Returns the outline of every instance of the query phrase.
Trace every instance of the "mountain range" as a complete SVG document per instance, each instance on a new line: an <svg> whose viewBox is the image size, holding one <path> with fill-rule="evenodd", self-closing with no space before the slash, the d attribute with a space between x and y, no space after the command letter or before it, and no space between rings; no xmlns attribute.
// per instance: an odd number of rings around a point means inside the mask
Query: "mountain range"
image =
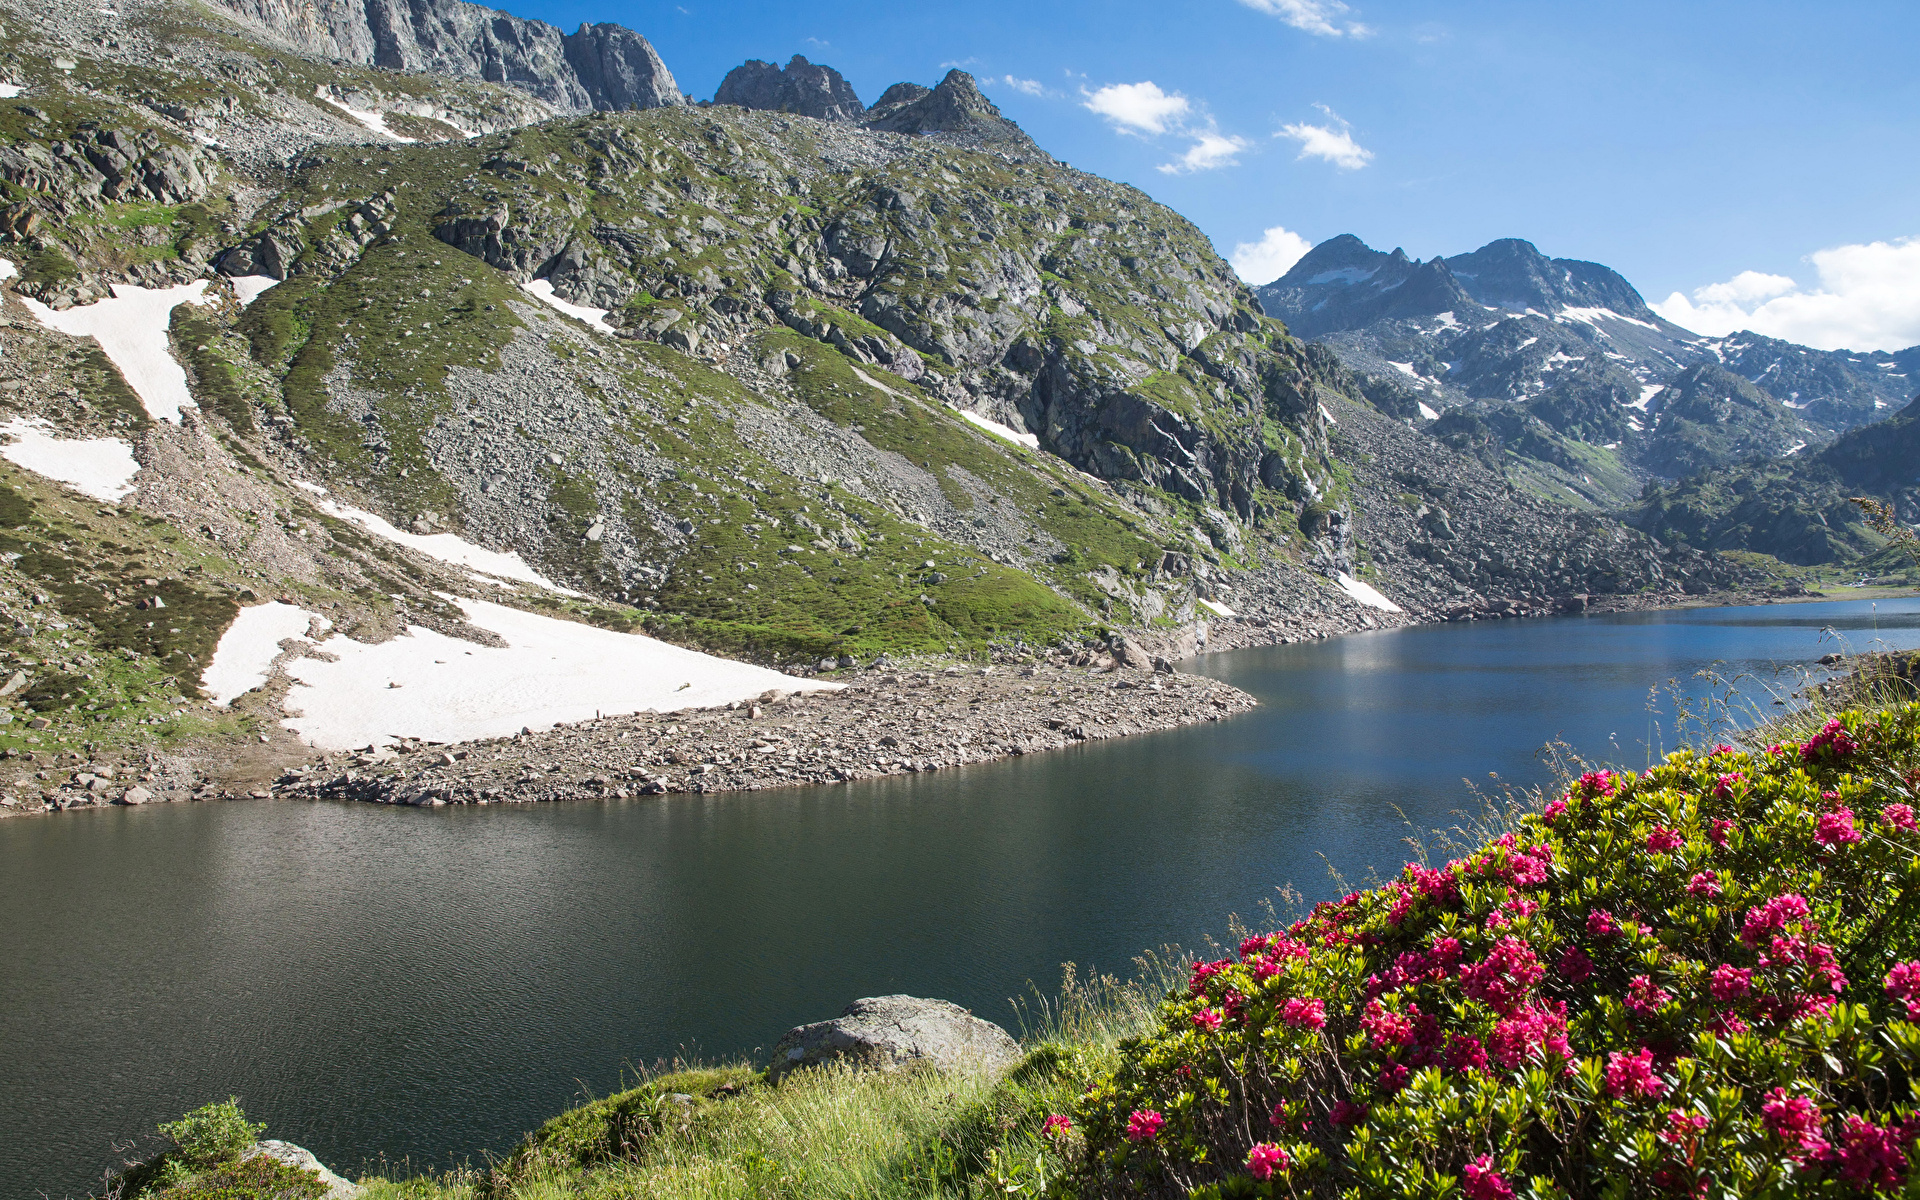
<svg viewBox="0 0 1920 1200"><path fill-rule="evenodd" d="M1264 309L1299 336L1326 343L1361 377L1371 399L1404 418L1432 421L1434 433L1461 447L1495 447L1517 477L1538 490L1610 509L1630 507L1644 488L1754 460L1792 458L1903 409L1920 388L1920 346L1893 353L1817 350L1747 332L1710 339L1660 318L1625 278L1601 264L1546 256L1525 240L1502 239L1465 254L1419 262L1397 249L1386 254L1344 234L1317 245L1281 278L1257 289Z"/></svg>
<svg viewBox="0 0 1920 1200"><path fill-rule="evenodd" d="M291 690L287 664L303 655L381 655L403 629L501 650L502 606L809 673L901 654L1008 656L1136 640L1180 654L1208 635L1279 640L1411 620L1633 604L1781 581L1779 566L1700 550L1677 519L1665 541L1515 473L1508 413L1538 424L1542 454L1609 456L1620 476L1806 436L1824 407L1792 408L1687 442L1676 431L1753 401L1756 348L1722 353L1658 320L1611 271L1541 258L1522 242L1424 266L1341 239L1259 295L1242 283L1195 226L1138 190L1060 164L994 107L965 72L891 87L868 107L830 66L746 61L708 102L689 102L641 35L609 25L560 30L462 3L285 5L0 0L0 417L0 611L14 700L62 737L138 738L213 694L204 721L292 722L390 707ZM258 683L223 692L209 662L257 621Z"/></svg>

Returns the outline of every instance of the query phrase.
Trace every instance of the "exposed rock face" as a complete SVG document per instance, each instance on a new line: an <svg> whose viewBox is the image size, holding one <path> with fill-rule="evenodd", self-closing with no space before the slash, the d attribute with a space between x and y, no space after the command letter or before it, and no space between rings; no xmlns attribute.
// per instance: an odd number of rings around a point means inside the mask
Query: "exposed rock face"
<svg viewBox="0 0 1920 1200"><path fill-rule="evenodd" d="M313 1173L327 1189L327 1200L354 1200L364 1189L327 1168L314 1154L304 1148L290 1142L268 1139L256 1143L244 1158L263 1155L296 1169Z"/></svg>
<svg viewBox="0 0 1920 1200"><path fill-rule="evenodd" d="M834 68L813 63L796 53L784 69L760 60L749 60L728 73L717 92L713 103L753 109L786 112L825 120L859 122L867 111L848 82Z"/></svg>
<svg viewBox="0 0 1920 1200"><path fill-rule="evenodd" d="M778 1082L788 1071L845 1059L864 1069L889 1071L924 1063L942 1071L966 1070L1000 1073L1020 1060L1020 1047L1005 1030L947 1001L894 995L856 1000L837 1019L793 1028L776 1046L768 1072L770 1082Z"/></svg>
<svg viewBox="0 0 1920 1200"><path fill-rule="evenodd" d="M645 38L616 24L583 25L569 36L553 26L458 0L420 0L404 4L386 0L220 0L229 9L257 23L272 35L307 53L369 65L507 84L525 91L559 111L620 111L677 105L685 102L671 74Z"/></svg>
<svg viewBox="0 0 1920 1200"><path fill-rule="evenodd" d="M1671 479L1707 468L1727 466L1749 458L1782 456L1807 442L1791 412L1746 380L1711 361L1682 371L1646 405L1661 435L1648 449L1643 462L1656 474Z"/></svg>
<svg viewBox="0 0 1920 1200"><path fill-rule="evenodd" d="M979 91L972 75L955 68L931 91L911 83L894 84L867 113L866 127L879 131L913 134L946 134L961 144L997 149L1012 153L1045 155L1017 125L1000 114L999 109Z"/></svg>

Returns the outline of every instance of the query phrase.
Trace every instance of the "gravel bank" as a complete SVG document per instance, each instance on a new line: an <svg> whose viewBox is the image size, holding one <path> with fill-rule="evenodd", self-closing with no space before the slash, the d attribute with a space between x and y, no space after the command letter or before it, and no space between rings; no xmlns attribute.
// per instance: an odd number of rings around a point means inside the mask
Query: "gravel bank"
<svg viewBox="0 0 1920 1200"><path fill-rule="evenodd" d="M852 671L839 675L848 685L842 692L770 694L734 708L612 717L503 739L452 746L406 743L396 749L331 756L285 774L274 786L275 795L431 806L464 803L505 803L750 790L836 782L939 769L1227 717L1257 704L1248 693L1200 676L1102 664Z"/></svg>

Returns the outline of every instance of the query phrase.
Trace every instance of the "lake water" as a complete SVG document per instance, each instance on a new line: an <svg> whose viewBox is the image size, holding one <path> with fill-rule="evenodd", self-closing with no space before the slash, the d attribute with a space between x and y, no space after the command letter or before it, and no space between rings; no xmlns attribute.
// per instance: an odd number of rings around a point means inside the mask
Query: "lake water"
<svg viewBox="0 0 1920 1200"><path fill-rule="evenodd" d="M896 991L951 999L1010 1023L1009 997L1056 984L1064 961L1121 972L1142 948L1198 941L1290 882L1315 899L1330 894L1329 864L1356 878L1403 862L1408 825L1446 826L1471 801L1462 777L1539 781L1538 748L1559 736L1591 756L1639 767L1672 728L1647 713L1648 688L1678 678L1698 696L1702 667L1762 676L1842 647L1920 647L1920 599L1426 627L1206 657L1191 666L1256 693L1264 706L1230 721L939 773L794 791L554 805L423 810L329 803L265 802L155 806L0 822L0 1197L82 1195L124 1142L206 1100L238 1094L250 1114L348 1174L381 1157L432 1166L508 1148L547 1115L619 1084L623 1067L685 1052L717 1058L771 1045L788 1026L830 1016L855 997Z"/></svg>

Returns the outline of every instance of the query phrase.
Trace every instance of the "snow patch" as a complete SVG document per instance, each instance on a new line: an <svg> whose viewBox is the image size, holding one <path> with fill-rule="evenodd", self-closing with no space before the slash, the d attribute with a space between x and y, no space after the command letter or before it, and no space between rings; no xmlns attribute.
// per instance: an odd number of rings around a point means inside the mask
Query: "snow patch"
<svg viewBox="0 0 1920 1200"><path fill-rule="evenodd" d="M265 291L277 285L280 281L270 276L257 275L234 277L229 279L240 305L244 308Z"/></svg>
<svg viewBox="0 0 1920 1200"><path fill-rule="evenodd" d="M1318 407L1321 415L1327 423L1337 425L1338 422L1322 402Z"/></svg>
<svg viewBox="0 0 1920 1200"><path fill-rule="evenodd" d="M180 407L194 405L183 369L170 353L167 337L171 311L181 303L203 304L206 279L163 289L150 289L120 284L112 285L113 298L57 311L27 297L20 298L29 311L43 326L75 336L92 336L139 397L151 418L178 423Z"/></svg>
<svg viewBox="0 0 1920 1200"><path fill-rule="evenodd" d="M1378 269L1370 270L1352 267L1324 271L1311 277L1305 282L1309 285L1322 285L1336 282L1350 284L1362 282L1371 278Z"/></svg>
<svg viewBox="0 0 1920 1200"><path fill-rule="evenodd" d="M1645 412L1652 398L1664 389L1664 385L1656 384L1641 386L1639 399L1625 406L1631 408Z"/></svg>
<svg viewBox="0 0 1920 1200"><path fill-rule="evenodd" d="M22 85L6 83L8 84L0 84L0 99L10 99L18 97L21 93L22 89Z"/></svg>
<svg viewBox="0 0 1920 1200"><path fill-rule="evenodd" d="M618 333L616 329L604 320L610 310L572 304L556 296L551 281L543 278L529 281L521 285L523 290L558 311L582 321L605 333Z"/></svg>
<svg viewBox="0 0 1920 1200"><path fill-rule="evenodd" d="M837 689L842 685L802 680L774 671L681 648L640 635L620 633L477 600L455 599L471 623L499 635L507 647L486 647L416 626L384 643L366 645L338 635L322 643L334 663L304 656L285 667L297 686L288 696L289 715L282 723L316 748L334 750L389 743L403 736L447 743L493 737L611 714L710 707L749 698L775 688L785 691Z"/></svg>
<svg viewBox="0 0 1920 1200"><path fill-rule="evenodd" d="M959 415L969 423L995 436L1030 449L1038 450L1039 440L1036 434L1019 432L1008 426L967 410L957 410Z"/></svg>
<svg viewBox="0 0 1920 1200"><path fill-rule="evenodd" d="M134 489L131 480L140 468L129 442L117 438L63 439L54 436L51 425L42 419L17 417L0 428L0 433L11 435L15 440L0 449L0 455L22 468L64 484L85 495L101 501L116 502Z"/></svg>
<svg viewBox="0 0 1920 1200"><path fill-rule="evenodd" d="M1800 440L1785 452L1785 456L1791 456L1796 455L1805 448L1809 444L1804 440Z"/></svg>
<svg viewBox="0 0 1920 1200"><path fill-rule="evenodd" d="M1390 612L1399 612L1404 611L1373 587L1344 573L1339 573L1336 577L1341 589L1358 602L1364 605Z"/></svg>
<svg viewBox="0 0 1920 1200"><path fill-rule="evenodd" d="M352 109L343 99L329 93L329 89L323 86L316 89L315 97L327 104L344 112L372 131L399 143L414 143L418 140L401 135L388 128L385 122L385 114L376 111Z"/></svg>
<svg viewBox="0 0 1920 1200"><path fill-rule="evenodd" d="M1424 402L1417 402L1419 412L1424 419L1429 420L1437 420L1440 414Z"/></svg>
<svg viewBox="0 0 1920 1200"><path fill-rule="evenodd" d="M1388 360L1389 364L1409 376L1415 379L1420 379L1419 375L1410 362L1405 363Z"/></svg>
<svg viewBox="0 0 1920 1200"><path fill-rule="evenodd" d="M1237 616L1236 612L1227 606L1210 600L1202 599L1196 599L1197 605L1211 612L1218 617L1229 618Z"/></svg>
<svg viewBox="0 0 1920 1200"><path fill-rule="evenodd" d="M1538 336L1530 336L1520 343L1517 349L1523 350L1538 342L1540 340Z"/></svg>
<svg viewBox="0 0 1920 1200"><path fill-rule="evenodd" d="M1437 330L1460 328L1460 324L1451 310L1436 315L1434 319L1437 324Z"/></svg>
<svg viewBox="0 0 1920 1200"><path fill-rule="evenodd" d="M385 539L407 547L434 559L484 574L533 585L564 595L585 599L583 594L559 586L538 574L515 552L496 552L478 546L450 533L422 535L402 531L377 515L321 498L315 500L316 506L329 515L352 522ZM299 481L295 485L320 497L326 496L325 488Z"/></svg>
<svg viewBox="0 0 1920 1200"><path fill-rule="evenodd" d="M13 277L18 273L16 265L11 260L0 258L0 281Z"/></svg>
<svg viewBox="0 0 1920 1200"><path fill-rule="evenodd" d="M277 601L242 608L231 626L223 633L213 656L202 675L202 685L217 705L230 706L235 699L267 682L273 662L282 652L280 644L285 639L306 637L312 620L318 619L324 629L332 623L290 604Z"/></svg>
<svg viewBox="0 0 1920 1200"><path fill-rule="evenodd" d="M1560 310L1559 317L1596 326L1602 320L1616 321L1648 329L1658 331L1659 326L1646 321L1627 317L1612 310L1602 307L1567 307Z"/></svg>

